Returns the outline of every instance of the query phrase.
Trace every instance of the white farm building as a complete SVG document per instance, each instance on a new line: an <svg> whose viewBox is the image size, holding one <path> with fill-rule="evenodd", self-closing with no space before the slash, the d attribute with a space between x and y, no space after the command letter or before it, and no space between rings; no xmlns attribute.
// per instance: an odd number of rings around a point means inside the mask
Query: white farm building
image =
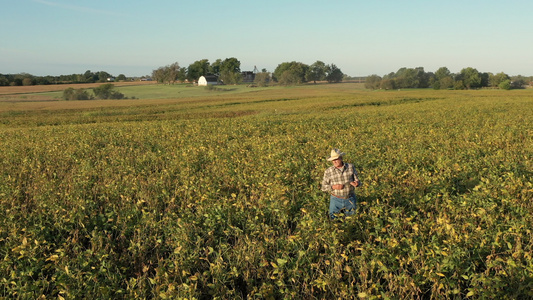
<svg viewBox="0 0 533 300"><path fill-rule="evenodd" d="M218 83L218 77L213 75L207 75L205 76L201 76L198 80L198 86L217 85Z"/></svg>

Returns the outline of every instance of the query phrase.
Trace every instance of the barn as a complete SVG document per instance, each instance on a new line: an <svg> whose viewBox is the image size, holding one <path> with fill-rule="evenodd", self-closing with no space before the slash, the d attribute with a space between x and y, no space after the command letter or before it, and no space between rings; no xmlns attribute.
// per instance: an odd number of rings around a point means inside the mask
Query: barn
<svg viewBox="0 0 533 300"><path fill-rule="evenodd" d="M218 84L218 77L214 75L204 75L206 76L201 76L198 80L198 84L199 86L216 85Z"/></svg>
<svg viewBox="0 0 533 300"><path fill-rule="evenodd" d="M244 83L250 83L254 82L255 77L255 73L251 71L243 71L242 73L241 71L242 81Z"/></svg>

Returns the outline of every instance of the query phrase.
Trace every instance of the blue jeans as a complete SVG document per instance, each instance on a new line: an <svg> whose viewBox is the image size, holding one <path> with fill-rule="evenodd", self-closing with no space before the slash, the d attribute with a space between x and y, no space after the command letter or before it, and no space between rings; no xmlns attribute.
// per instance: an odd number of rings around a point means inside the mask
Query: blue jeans
<svg viewBox="0 0 533 300"><path fill-rule="evenodd" d="M351 195L348 199L344 199L331 195L330 197L329 214L331 219L335 219L335 214L343 212L346 216L352 215L355 213L356 205L356 199L355 195Z"/></svg>

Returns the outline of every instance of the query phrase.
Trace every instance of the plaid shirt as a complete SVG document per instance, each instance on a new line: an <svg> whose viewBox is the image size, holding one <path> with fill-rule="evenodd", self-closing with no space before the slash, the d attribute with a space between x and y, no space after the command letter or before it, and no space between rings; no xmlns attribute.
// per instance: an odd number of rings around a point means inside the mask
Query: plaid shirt
<svg viewBox="0 0 533 300"><path fill-rule="evenodd" d="M322 191L328 192L338 197L343 198L347 198L354 193L354 187L349 183L354 181L358 181L357 172L352 164L344 163L343 167L339 169L334 166L332 166L326 169L322 183ZM333 190L331 186L337 184L341 184L345 186L342 190Z"/></svg>

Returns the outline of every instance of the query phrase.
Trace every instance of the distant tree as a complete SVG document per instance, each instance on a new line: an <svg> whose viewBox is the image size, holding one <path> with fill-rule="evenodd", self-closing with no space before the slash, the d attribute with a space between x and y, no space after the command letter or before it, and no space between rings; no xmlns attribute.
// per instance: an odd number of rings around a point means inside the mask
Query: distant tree
<svg viewBox="0 0 533 300"><path fill-rule="evenodd" d="M93 83L97 81L98 79L98 75L94 73L89 70L88 70L84 73L83 78L83 82L89 83Z"/></svg>
<svg viewBox="0 0 533 300"><path fill-rule="evenodd" d="M203 59L201 60L195 61L194 63L190 64L187 70L187 78L190 82L197 81L200 76L204 76L208 74L209 72L209 67L210 65L208 59Z"/></svg>
<svg viewBox="0 0 533 300"><path fill-rule="evenodd" d="M430 83L430 85L434 90L438 90L441 89L440 85L440 81L438 81L434 78L433 77Z"/></svg>
<svg viewBox="0 0 533 300"><path fill-rule="evenodd" d="M379 76L375 74L368 76L365 81L365 88L375 90L375 89L379 89L381 84L382 78Z"/></svg>
<svg viewBox="0 0 533 300"><path fill-rule="evenodd" d="M425 72L424 75L424 84L425 84L424 88L427 88L431 86L431 85L435 80L435 74L431 72Z"/></svg>
<svg viewBox="0 0 533 300"><path fill-rule="evenodd" d="M430 83L434 89L438 90L439 89L446 89L449 87L444 87L441 81L442 80L451 76L451 73L447 67L440 67L434 74L434 75ZM453 81L452 84L453 86Z"/></svg>
<svg viewBox="0 0 533 300"><path fill-rule="evenodd" d="M63 96L62 96L64 100L75 100L77 99L73 99L73 97L75 90L75 89L71 87L66 89L63 92Z"/></svg>
<svg viewBox="0 0 533 300"><path fill-rule="evenodd" d="M480 72L481 82L481 87L488 87L489 85L489 80L490 76L489 73L485 72L481 73Z"/></svg>
<svg viewBox="0 0 533 300"><path fill-rule="evenodd" d="M432 73L425 72L423 67L417 67L416 69L415 67L416 75L416 76L418 80L418 84L417 88L425 88L429 87L430 76L431 77L433 77L435 75Z"/></svg>
<svg viewBox="0 0 533 300"><path fill-rule="evenodd" d="M173 84L177 81L179 77L180 69L179 65L176 61L175 63L162 67L152 71L152 79L155 80L160 83Z"/></svg>
<svg viewBox="0 0 533 300"><path fill-rule="evenodd" d="M342 82L344 75L340 69L335 64L331 64L326 66L326 80L330 83L337 83Z"/></svg>
<svg viewBox="0 0 533 300"><path fill-rule="evenodd" d="M409 69L404 67L402 67L393 75L391 79L395 80L394 81L395 88L406 88L411 87L414 83L411 81L415 79L415 73L413 69Z"/></svg>
<svg viewBox="0 0 533 300"><path fill-rule="evenodd" d="M7 77L0 75L0 86L8 86L9 84L9 79L8 81Z"/></svg>
<svg viewBox="0 0 533 300"><path fill-rule="evenodd" d="M441 78L439 81L439 88L442 89L449 89L453 88L454 84L454 80L452 76L448 76Z"/></svg>
<svg viewBox="0 0 533 300"><path fill-rule="evenodd" d="M527 81L526 78L521 75L516 75L518 76L513 76L511 79L511 88L514 89L520 89L525 88L523 87L527 85Z"/></svg>
<svg viewBox="0 0 533 300"><path fill-rule="evenodd" d="M22 85L25 86L29 86L33 85L33 81L32 78L28 77L26 77L22 79Z"/></svg>
<svg viewBox="0 0 533 300"><path fill-rule="evenodd" d="M506 79L508 80L505 80L499 83L498 87L501 89L506 90L510 90L511 88L511 83L510 79Z"/></svg>
<svg viewBox="0 0 533 300"><path fill-rule="evenodd" d="M241 74L236 72L232 72L228 70L222 70L220 76L220 80L225 84L238 84L242 82L242 78Z"/></svg>
<svg viewBox="0 0 533 300"><path fill-rule="evenodd" d="M283 72L287 71L292 66L290 65L297 63L293 61L294 62L284 62L278 65L272 74L272 77L274 81L279 82L279 80ZM305 77L305 74L304 75Z"/></svg>
<svg viewBox="0 0 533 300"><path fill-rule="evenodd" d="M383 79L393 79L395 78L395 74L394 72L390 72L390 73L383 76Z"/></svg>
<svg viewBox="0 0 533 300"><path fill-rule="evenodd" d="M107 82L107 79L111 77L112 77L112 75L104 71L100 71L99 73L98 71L98 82Z"/></svg>
<svg viewBox="0 0 533 300"><path fill-rule="evenodd" d="M458 90L464 90L466 87L463 81L463 80L456 78L456 80L454 82L453 89Z"/></svg>
<svg viewBox="0 0 533 300"><path fill-rule="evenodd" d="M425 72L423 67L411 68L407 68L403 67L405 68L401 68L392 76L395 82L395 88L425 88L429 86L429 75Z"/></svg>
<svg viewBox="0 0 533 300"><path fill-rule="evenodd" d="M47 85L51 84L55 81L52 76L44 76L42 77L35 77L34 80L34 84L37 85Z"/></svg>
<svg viewBox="0 0 533 300"><path fill-rule="evenodd" d="M295 85L303 83L303 81L301 75L295 70L285 70L281 75L278 81L279 84L284 85Z"/></svg>
<svg viewBox="0 0 533 300"><path fill-rule="evenodd" d="M383 79L380 84L380 88L382 89L389 90L394 89L396 88L395 83L397 82L393 79Z"/></svg>
<svg viewBox="0 0 533 300"><path fill-rule="evenodd" d="M167 67L166 76L166 81L173 84L178 80L180 67L178 63L179 62L174 62Z"/></svg>
<svg viewBox="0 0 533 300"><path fill-rule="evenodd" d="M493 74L489 74L489 85L493 87L500 87L501 89L500 85L502 82L507 81L509 80L509 84L510 82L510 77L506 74L503 72L499 72L501 73Z"/></svg>
<svg viewBox="0 0 533 300"><path fill-rule="evenodd" d="M220 69L222 64L222 60L221 59L217 59L215 62L211 63L210 67L209 68L209 72L214 75L219 76L220 74Z"/></svg>
<svg viewBox="0 0 533 300"><path fill-rule="evenodd" d="M165 81L165 67L159 67L159 68L152 71L152 76L151 74L152 79L158 82L159 83L164 83Z"/></svg>
<svg viewBox="0 0 533 300"><path fill-rule="evenodd" d="M468 67L461 70L460 74L460 78L463 82L464 87L468 89L478 88L481 87L482 80L481 75L475 68Z"/></svg>
<svg viewBox="0 0 533 300"><path fill-rule="evenodd" d="M119 74L116 78L117 81L123 81L127 80L126 76L123 74Z"/></svg>
<svg viewBox="0 0 533 300"><path fill-rule="evenodd" d="M180 69L178 73L178 79L179 81L184 82L187 78L187 68L180 68Z"/></svg>
<svg viewBox="0 0 533 300"><path fill-rule="evenodd" d="M241 82L242 81L242 77L240 73L240 61L233 57L231 58L227 58L223 61L221 62L220 67L220 79L226 84L236 84Z"/></svg>
<svg viewBox="0 0 533 300"><path fill-rule="evenodd" d="M274 71L272 75L273 79L283 85L287 85L300 84L306 82L305 75L309 66L305 64L300 62L293 61L291 62L285 62L278 65ZM286 74L282 76L285 72Z"/></svg>
<svg viewBox="0 0 533 300"><path fill-rule="evenodd" d="M326 66L324 62L320 61L317 61L311 65L308 69L305 75L306 82L307 81L313 81L316 85L316 81L321 81L325 79L326 79Z"/></svg>
<svg viewBox="0 0 533 300"><path fill-rule="evenodd" d="M239 60L233 57L229 58L226 58L220 65L220 71L227 71L235 73L240 73L240 66L241 64Z"/></svg>
<svg viewBox="0 0 533 300"><path fill-rule="evenodd" d="M80 89L68 88L63 91L63 99L66 100L88 100L92 99L91 95L84 89Z"/></svg>
<svg viewBox="0 0 533 300"><path fill-rule="evenodd" d="M403 85L397 85L398 88L416 88L419 86L418 73L416 69L412 68L403 68L403 72L399 73L401 74L397 74L397 79L403 79L402 81Z"/></svg>
<svg viewBox="0 0 533 300"><path fill-rule="evenodd" d="M98 99L123 99L125 95L115 90L114 89L114 85L112 84L103 84L93 89L93 92Z"/></svg>
<svg viewBox="0 0 533 300"><path fill-rule="evenodd" d="M268 85L270 81L270 73L266 72L260 72L255 75L254 83L258 86L263 87Z"/></svg>
<svg viewBox="0 0 533 300"><path fill-rule="evenodd" d="M73 78L74 82L79 83L83 83L87 82L85 80L84 74L76 74L75 78ZM56 82L60 80L57 77L55 80Z"/></svg>
<svg viewBox="0 0 533 300"><path fill-rule="evenodd" d="M429 81L429 85L433 87L433 89L448 89L453 88L454 81L453 79L453 75L449 70L447 67L440 67L434 74L428 73L430 77Z"/></svg>
<svg viewBox="0 0 533 300"><path fill-rule="evenodd" d="M23 84L23 78L17 77L15 77L11 83L10 84L10 85L15 86L22 86Z"/></svg>
<svg viewBox="0 0 533 300"><path fill-rule="evenodd" d="M434 74L436 81L439 81L444 78L447 77L451 76L451 73L447 67L440 67Z"/></svg>

